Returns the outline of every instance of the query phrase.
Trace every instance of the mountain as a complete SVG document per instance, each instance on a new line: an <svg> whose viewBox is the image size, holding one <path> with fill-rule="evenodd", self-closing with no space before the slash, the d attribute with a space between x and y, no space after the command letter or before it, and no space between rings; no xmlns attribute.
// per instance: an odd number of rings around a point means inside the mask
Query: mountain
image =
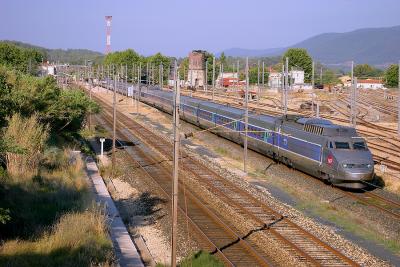
<svg viewBox="0 0 400 267"><path fill-rule="evenodd" d="M101 62L104 56L103 54L98 52L85 49L69 49L65 50L61 49L49 49L42 47L33 45L26 43L16 41L12 41L4 40L3 42L10 43L22 47L26 48L30 48L38 50L44 54L46 59L51 62L57 62L73 64L85 64L85 60L89 60L93 62Z"/></svg>
<svg viewBox="0 0 400 267"><path fill-rule="evenodd" d="M374 65L386 65L392 63L397 63L400 58L400 51L399 47L400 39L400 26L383 28L366 28L344 33L326 33L315 36L285 48L277 48L261 50L242 49L238 48L225 50L225 55L234 56L244 56L242 52L247 52L246 56L275 56L282 55L286 49L294 47L305 48L314 59L328 65L340 65L353 60L357 63L366 63Z"/></svg>
<svg viewBox="0 0 400 267"><path fill-rule="evenodd" d="M255 50L249 49L235 48L231 48L223 51L224 52L226 56L241 57L255 57L270 56L277 55L281 54L284 50L284 48L275 48L265 49ZM217 58L218 57L220 56L222 52L216 54Z"/></svg>

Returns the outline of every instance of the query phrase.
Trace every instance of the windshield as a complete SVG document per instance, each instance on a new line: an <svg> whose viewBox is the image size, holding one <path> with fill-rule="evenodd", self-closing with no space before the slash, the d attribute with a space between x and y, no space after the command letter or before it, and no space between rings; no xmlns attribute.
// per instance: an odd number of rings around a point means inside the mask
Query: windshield
<svg viewBox="0 0 400 267"><path fill-rule="evenodd" d="M348 142L335 142L335 145L336 149L350 149L350 146Z"/></svg>
<svg viewBox="0 0 400 267"><path fill-rule="evenodd" d="M353 144L353 148L359 150L365 150L366 148L366 146L364 142L354 142Z"/></svg>

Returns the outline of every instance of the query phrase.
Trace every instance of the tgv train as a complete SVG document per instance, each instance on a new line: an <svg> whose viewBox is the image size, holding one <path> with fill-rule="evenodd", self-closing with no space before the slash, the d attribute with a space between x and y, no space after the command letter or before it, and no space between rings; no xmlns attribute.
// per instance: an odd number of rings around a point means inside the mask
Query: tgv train
<svg viewBox="0 0 400 267"><path fill-rule="evenodd" d="M293 115L278 117L256 114L249 112L248 125L248 148L268 156L289 166L338 186L352 188L360 188L365 187L365 182L371 182L374 176L374 162L371 153L367 147L365 141L359 136L354 128L337 125L328 120L317 118L309 118ZM245 125L243 121L244 110L184 96L180 97L180 115L183 120L206 129L220 125L222 126L209 130L220 136L242 145L244 141L245 132ZM172 113L173 107L173 94L170 92L154 89L141 92L140 101L155 107L168 113Z"/></svg>

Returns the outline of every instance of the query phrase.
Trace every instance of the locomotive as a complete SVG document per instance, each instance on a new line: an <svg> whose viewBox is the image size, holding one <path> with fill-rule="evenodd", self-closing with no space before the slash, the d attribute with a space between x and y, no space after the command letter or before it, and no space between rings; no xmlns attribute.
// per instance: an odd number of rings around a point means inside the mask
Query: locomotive
<svg viewBox="0 0 400 267"><path fill-rule="evenodd" d="M273 116L249 112L247 137L249 148L284 164L340 187L355 188L362 188L374 179L374 161L364 139L357 134L355 128L337 125L328 120L317 118L311 118L295 115ZM202 128L207 129L216 134L243 146L245 134L244 110L224 105L197 99L187 96L180 96L180 113L181 119ZM140 101L171 114L173 110L173 93L155 88L140 92ZM220 127L225 128L222 132Z"/></svg>

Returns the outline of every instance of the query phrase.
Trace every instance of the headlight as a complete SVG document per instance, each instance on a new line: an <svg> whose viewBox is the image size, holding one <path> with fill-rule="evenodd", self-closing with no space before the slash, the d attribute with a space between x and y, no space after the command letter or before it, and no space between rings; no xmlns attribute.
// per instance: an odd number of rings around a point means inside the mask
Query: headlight
<svg viewBox="0 0 400 267"><path fill-rule="evenodd" d="M345 168L347 168L349 166L346 164L341 165Z"/></svg>
<svg viewBox="0 0 400 267"><path fill-rule="evenodd" d="M370 168L373 166L370 164L368 164L367 167Z"/></svg>

